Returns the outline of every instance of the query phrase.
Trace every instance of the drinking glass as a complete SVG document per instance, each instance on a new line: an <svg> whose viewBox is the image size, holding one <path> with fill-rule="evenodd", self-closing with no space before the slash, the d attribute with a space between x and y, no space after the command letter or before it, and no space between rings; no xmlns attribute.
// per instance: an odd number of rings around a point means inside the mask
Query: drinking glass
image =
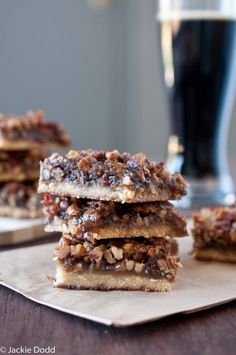
<svg viewBox="0 0 236 355"><path fill-rule="evenodd" d="M170 120L170 133L168 146L167 165L171 171L180 172L186 179L189 184L189 194L178 206L196 208L209 205L229 205L235 201L235 189L228 168L227 147L228 131L234 98L236 78L236 0L158 0L156 17L158 24L158 29L162 62L162 70L167 96Z"/></svg>

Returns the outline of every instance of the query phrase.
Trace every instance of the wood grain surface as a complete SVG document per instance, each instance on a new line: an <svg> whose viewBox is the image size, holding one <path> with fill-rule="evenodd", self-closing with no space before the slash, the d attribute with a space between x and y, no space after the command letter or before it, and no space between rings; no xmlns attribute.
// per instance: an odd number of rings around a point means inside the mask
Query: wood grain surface
<svg viewBox="0 0 236 355"><path fill-rule="evenodd" d="M0 354L2 345L7 351L9 346L30 346L33 350L34 346L46 347L55 346L55 354L70 355L147 355L151 354L156 355L236 355L236 301L194 314L185 315L181 314L151 323L124 329L113 328L101 325L39 305L0 285ZM233 175L236 181L236 161L233 170Z"/></svg>
<svg viewBox="0 0 236 355"><path fill-rule="evenodd" d="M236 302L234 302L192 315L179 315L145 325L122 329L112 328L88 321L39 305L8 289L0 286L0 350L3 345L8 351L8 347L27 346L31 347L38 346L42 347L55 346L56 354L71 355L75 354L132 355L154 354L179 355L211 355L234 355L236 350Z"/></svg>

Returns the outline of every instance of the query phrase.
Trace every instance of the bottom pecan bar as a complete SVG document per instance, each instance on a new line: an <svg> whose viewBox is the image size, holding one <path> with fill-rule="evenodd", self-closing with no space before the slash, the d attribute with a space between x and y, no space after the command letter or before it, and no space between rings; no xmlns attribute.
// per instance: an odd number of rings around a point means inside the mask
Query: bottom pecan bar
<svg viewBox="0 0 236 355"><path fill-rule="evenodd" d="M224 207L206 208L193 215L194 226L192 232L194 243L193 255L198 259L203 260L211 260L232 262L236 262L236 206L229 207Z"/></svg>
<svg viewBox="0 0 236 355"><path fill-rule="evenodd" d="M0 186L0 216L6 216L18 218L34 218L42 216L41 200L37 193L35 184L30 183L11 182L13 183L6 183Z"/></svg>
<svg viewBox="0 0 236 355"><path fill-rule="evenodd" d="M57 261L57 269L55 286L62 287L80 289L97 289L102 290L121 289L134 290L157 291L169 291L175 279L178 267L180 264L177 254L177 245L176 241L165 238L155 238L147 239L142 237L133 239L114 239L90 242L89 241L79 240L71 235L66 234L61 239L58 246L55 251L55 258Z"/></svg>

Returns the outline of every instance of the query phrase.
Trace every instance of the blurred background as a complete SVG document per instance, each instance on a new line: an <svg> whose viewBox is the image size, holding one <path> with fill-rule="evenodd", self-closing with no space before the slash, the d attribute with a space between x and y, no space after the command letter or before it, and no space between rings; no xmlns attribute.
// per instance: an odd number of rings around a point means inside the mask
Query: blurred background
<svg viewBox="0 0 236 355"><path fill-rule="evenodd" d="M166 104L161 75L157 27L155 19L155 0L112 0L110 6L99 8L99 3L104 5L104 0L42 0L38 1L26 0L0 0L0 81L1 85L0 104L0 112L23 114L28 109L43 109L49 119L56 120L64 124L72 137L75 148L118 149L122 151L143 151L155 159L164 159L168 133L168 122ZM229 156L233 157L235 147L236 125L236 108L235 106L229 137ZM97 2L98 8L92 5Z"/></svg>

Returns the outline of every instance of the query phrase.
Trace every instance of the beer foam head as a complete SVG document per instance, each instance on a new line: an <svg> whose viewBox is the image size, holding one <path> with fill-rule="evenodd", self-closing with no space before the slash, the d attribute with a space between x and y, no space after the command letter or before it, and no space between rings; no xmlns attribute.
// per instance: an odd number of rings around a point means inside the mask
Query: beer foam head
<svg viewBox="0 0 236 355"><path fill-rule="evenodd" d="M194 0L158 0L157 2L158 6L158 10L156 14L156 19L159 21L191 20L215 20L236 20L236 0L210 0L206 1Z"/></svg>

